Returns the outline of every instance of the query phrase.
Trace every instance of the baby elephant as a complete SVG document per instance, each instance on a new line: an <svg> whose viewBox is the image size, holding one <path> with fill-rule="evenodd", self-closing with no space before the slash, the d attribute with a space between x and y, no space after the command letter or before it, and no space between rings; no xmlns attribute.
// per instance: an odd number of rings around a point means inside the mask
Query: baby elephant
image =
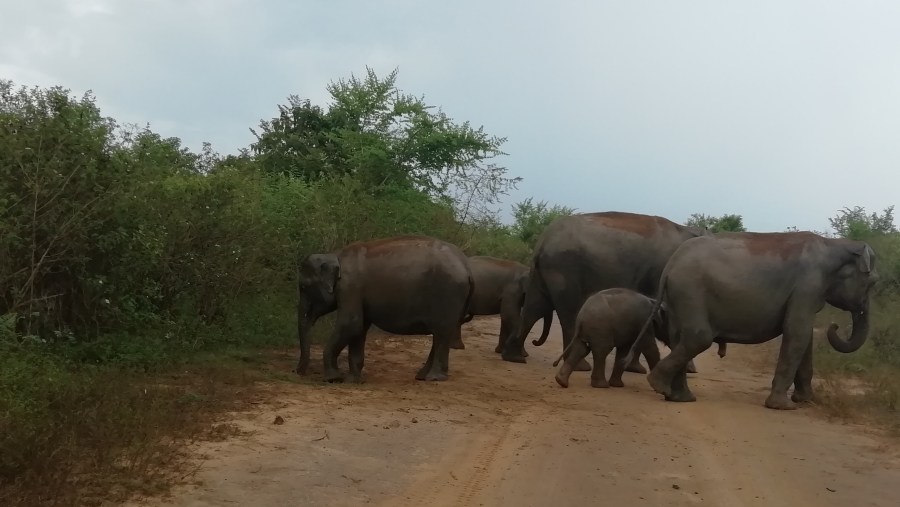
<svg viewBox="0 0 900 507"><path fill-rule="evenodd" d="M568 356L563 352L565 359L555 378L561 387L568 387L569 378L575 366L591 351L594 365L591 375L591 386L599 388L616 387L625 387L621 379L625 368L618 363L628 352L653 310L654 300L635 291L623 288L613 288L597 292L587 298L577 314L574 338L569 344ZM666 327L663 310L654 314L652 330L649 326L647 331L667 344ZM643 352L651 371L660 360L660 354L654 340L644 340L645 346ZM616 360L608 383L605 374L606 356L616 348ZM557 366L559 359L552 365Z"/></svg>

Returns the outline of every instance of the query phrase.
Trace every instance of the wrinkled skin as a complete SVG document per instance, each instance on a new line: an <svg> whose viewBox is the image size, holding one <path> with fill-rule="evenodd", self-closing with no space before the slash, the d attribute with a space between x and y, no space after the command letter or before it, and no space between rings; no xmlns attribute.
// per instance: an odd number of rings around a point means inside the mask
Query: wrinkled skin
<svg viewBox="0 0 900 507"><path fill-rule="evenodd" d="M502 355L505 361L525 363L524 342L535 322L548 311L555 310L562 329L564 351L574 337L576 316L586 298L597 291L618 287L631 289L650 297L655 297L662 272L669 257L683 241L709 233L703 229L682 226L661 217L619 212L600 212L574 215L558 218L544 230L535 248L529 280L517 333L506 341ZM646 374L636 355L624 370ZM575 371L590 371L590 366L584 359L575 366Z"/></svg>
<svg viewBox="0 0 900 507"><path fill-rule="evenodd" d="M457 246L433 238L420 236L400 236L364 242L353 243L334 254L313 254L306 257L299 264L298 332L300 345L300 355L296 371L303 376L308 368L310 351L309 330L321 316L337 311L334 330L324 349L323 358L325 380L331 382L343 381L343 374L338 370L337 359L342 350L349 346L348 359L351 377L356 382L362 382L365 343L367 331L373 324L388 332L400 335L433 334L432 345L428 358L415 377L419 380L448 380L450 343L460 340L461 326L474 290L474 284L467 258Z"/></svg>
<svg viewBox="0 0 900 507"><path fill-rule="evenodd" d="M815 316L827 303L851 314L852 324L849 339L839 337L836 323L829 327L827 336L832 348L843 353L855 352L866 342L869 325L869 303L871 291L878 278L875 252L865 242L827 238L808 232L783 233L723 233L687 241L674 253L665 270L657 300L666 306L672 350L647 376L651 387L670 401L690 402L696 399L687 384L684 369L687 362L708 348L713 342L757 344L782 336L782 343L766 407L774 409L795 409L796 404L812 400L812 335ZM642 339L637 341L622 362L629 360L641 346ZM790 400L786 393L793 382L794 391Z"/></svg>
<svg viewBox="0 0 900 507"><path fill-rule="evenodd" d="M524 301L529 269L528 267L518 262L487 256L471 256L469 262L475 283L475 289L465 322L471 320L474 315L501 315L501 327L495 352L500 354L503 345L518 323L520 311ZM552 310L543 316L544 321L541 339L545 340L549 333L552 321Z"/></svg>
<svg viewBox="0 0 900 507"><path fill-rule="evenodd" d="M591 351L594 365L591 377L591 386L597 388L624 387L622 376L624 372L624 365L620 361L629 351L646 321L652 317L654 326L646 331L650 335L643 342L643 353L651 370L660 360L659 351L653 338L659 335L658 329L665 329L661 307L654 314L655 300L629 289L614 288L600 291L588 297L576 316L575 332L569 351L555 378L560 387L568 388L569 378L576 365ZM605 372L606 357L615 347L617 360L608 381Z"/></svg>

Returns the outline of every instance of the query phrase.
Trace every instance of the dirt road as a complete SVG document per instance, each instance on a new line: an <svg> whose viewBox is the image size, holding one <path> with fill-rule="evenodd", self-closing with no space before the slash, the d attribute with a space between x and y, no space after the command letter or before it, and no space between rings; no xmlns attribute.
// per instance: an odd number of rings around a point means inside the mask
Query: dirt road
<svg viewBox="0 0 900 507"><path fill-rule="evenodd" d="M367 343L366 385L278 385L279 404L236 416L237 423L252 434L224 442L200 445L197 455L206 457L196 475L198 484L178 487L169 499L151 501L151 505L198 506L357 506L363 504L390 506L553 506L586 505L826 507L897 506L900 492L900 451L865 428L825 422L812 407L786 413L763 408L773 365L756 371L753 349L730 345L727 358L719 359L712 348L696 360L699 371L690 381L699 402L687 404L667 403L650 390L643 375L626 374L623 389L592 389L588 373L575 372L568 390L555 385L551 363L562 347L557 325L544 347L531 347L528 365L504 363L493 351L499 324L495 318L482 318L464 327L465 351L451 351L451 380L443 383L419 383L412 378L428 351L430 339L371 334ZM276 416L282 416L284 424L272 424Z"/></svg>

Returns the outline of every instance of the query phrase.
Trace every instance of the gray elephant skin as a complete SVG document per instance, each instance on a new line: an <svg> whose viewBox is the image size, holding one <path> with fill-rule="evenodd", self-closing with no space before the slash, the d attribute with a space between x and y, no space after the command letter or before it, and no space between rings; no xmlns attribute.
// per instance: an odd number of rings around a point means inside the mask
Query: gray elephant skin
<svg viewBox="0 0 900 507"><path fill-rule="evenodd" d="M501 324L496 353L501 353L503 345L518 324L521 309L524 302L529 272L529 268L523 264L515 261L488 256L470 256L469 262L475 283L475 290L465 322L469 321L476 315L501 315ZM543 327L541 339L545 340L550 331L553 315L552 310L543 316Z"/></svg>
<svg viewBox="0 0 900 507"><path fill-rule="evenodd" d="M419 380L447 380L449 372L449 351L451 343L461 343L461 326L474 291L474 282L467 257L457 246L437 239L423 236L399 236L353 243L334 253L308 255L298 265L298 333L300 345L300 355L296 372L301 375L306 373L310 354L309 331L319 317L337 310L334 332L323 349L324 379L331 382L344 380L337 366L337 356L349 345L348 358L351 378L361 383L367 330L373 324L388 332L400 335L433 334L431 350L425 363L416 375Z"/></svg>
<svg viewBox="0 0 900 507"><path fill-rule="evenodd" d="M871 292L878 278L875 253L868 243L844 239L826 238L810 232L785 232L781 233L721 233L684 242L672 256L662 276L657 303L666 305L672 349L651 371L647 379L652 388L670 401L688 402L697 400L687 385L684 368L687 362L708 348L714 340L728 343L759 344L782 335L782 342L770 391L764 406L774 409L795 409L797 404L812 400L812 338L815 316L827 303L850 314L853 322L848 340L837 335L838 326L832 322L826 333L832 348L843 353L855 352L866 342L869 326L869 305ZM640 350L642 339L636 341L623 363ZM787 392L793 382L794 392L789 400Z"/></svg>
<svg viewBox="0 0 900 507"><path fill-rule="evenodd" d="M643 353L651 369L660 361L660 353L651 337L660 337L660 329L665 330L661 309L657 306L654 314L655 300L630 289L620 288L601 290L587 298L577 314L573 339L570 343L568 353L564 353L565 360L555 377L558 384L566 389L569 384L569 378L576 365L591 351L593 360L593 368L590 385L597 388L624 387L622 379L625 365L618 361L614 363L612 372L608 381L606 377L606 358L615 347L617 360L621 360L629 351L646 321L650 318L654 325L644 331L650 335L643 342Z"/></svg>
<svg viewBox="0 0 900 507"><path fill-rule="evenodd" d="M642 330L648 334L642 344L642 352L651 369L660 361L660 353L653 340L657 339L665 345L669 345L667 314L664 305L656 305L656 300L629 289L615 288L597 292L589 297L582 306L576 318L575 333L568 350L552 366L556 366L561 359L566 358L555 378L560 386L567 388L570 376L578 362L590 352L594 361L590 385L595 388L624 387L622 376L625 370L622 360L629 352ZM613 370L607 382L605 374L606 357L614 348L616 352L616 360L613 364ZM724 343L719 343L719 357L725 357L726 351ZM653 324L646 328L642 327L648 320Z"/></svg>
<svg viewBox="0 0 900 507"><path fill-rule="evenodd" d="M686 240L708 234L705 229L684 226L658 216L609 211L574 215L558 218L543 231L536 245L518 331L505 342L502 360L525 364L524 342L536 320L549 311L555 310L562 329L564 351L574 336L576 316L584 300L597 291L612 288L628 288L650 297L655 297L662 272L671 254ZM635 356L625 371L647 373ZM590 366L584 359L574 368L578 371L590 371Z"/></svg>

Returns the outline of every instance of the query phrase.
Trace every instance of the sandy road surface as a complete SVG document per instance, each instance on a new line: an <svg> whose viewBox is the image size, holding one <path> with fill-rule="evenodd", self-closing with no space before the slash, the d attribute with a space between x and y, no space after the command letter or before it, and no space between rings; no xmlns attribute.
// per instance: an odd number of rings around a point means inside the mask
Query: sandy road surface
<svg viewBox="0 0 900 507"><path fill-rule="evenodd" d="M825 422L810 408L789 412L771 411L762 407L771 379L771 367L754 372L751 348L731 346L725 359L716 358L713 348L696 360L699 371L690 381L699 402L688 404L667 403L651 391L642 375L626 373L623 389L592 389L586 372L575 372L568 390L555 385L551 363L562 346L558 326L544 347L531 347L528 365L505 363L493 352L499 320L483 317L464 327L465 351L451 351L451 381L425 384L412 378L427 353L430 339L371 334L367 343L366 385L278 385L278 406L261 406L255 413L235 415L237 423L252 434L224 442L202 444L196 452L204 458L193 485L178 487L168 499L150 501L151 505L200 506L357 506L363 504L391 506L506 506L630 505L663 506L897 506L900 501L900 451L864 428ZM283 416L284 424L272 425L275 415Z"/></svg>

